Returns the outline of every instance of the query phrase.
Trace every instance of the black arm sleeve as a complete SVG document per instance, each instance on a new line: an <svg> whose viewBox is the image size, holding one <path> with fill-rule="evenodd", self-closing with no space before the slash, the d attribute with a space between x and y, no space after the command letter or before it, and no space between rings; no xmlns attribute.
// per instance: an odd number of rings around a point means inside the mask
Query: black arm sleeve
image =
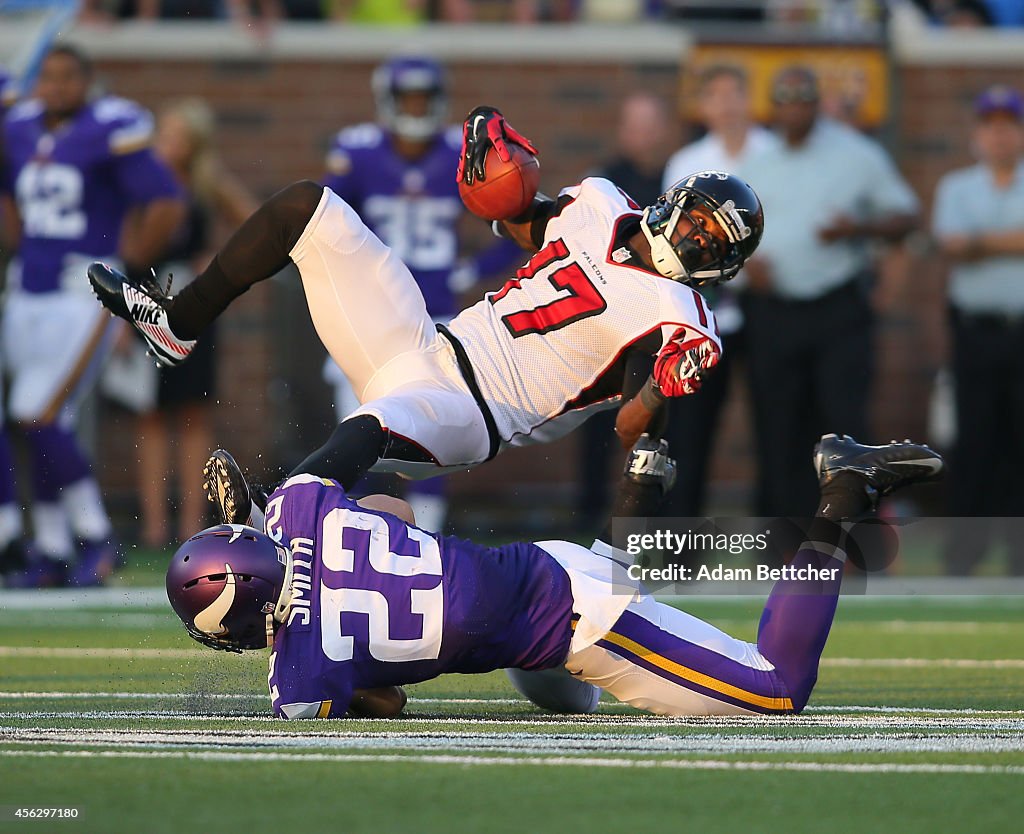
<svg viewBox="0 0 1024 834"><path fill-rule="evenodd" d="M655 358L654 354L660 347L660 337L653 333L654 339L645 339L632 348L628 354L623 389L623 402L627 402L639 394L652 376ZM649 424L647 433L656 439L660 438L667 427L668 413L668 402L663 402L657 409Z"/></svg>
<svg viewBox="0 0 1024 834"><path fill-rule="evenodd" d="M168 322L174 334L183 339L195 339L237 297L244 293L251 286L274 275L290 263L289 255L318 206L324 191L323 187L311 181L300 181L286 187L272 196L241 225L202 273L168 303Z"/></svg>

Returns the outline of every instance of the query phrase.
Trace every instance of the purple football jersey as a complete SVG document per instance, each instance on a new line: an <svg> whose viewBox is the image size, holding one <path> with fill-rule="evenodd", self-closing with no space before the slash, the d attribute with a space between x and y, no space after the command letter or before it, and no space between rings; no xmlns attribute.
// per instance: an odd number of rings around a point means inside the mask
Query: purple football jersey
<svg viewBox="0 0 1024 834"><path fill-rule="evenodd" d="M464 211L455 177L461 150L461 129L454 126L437 136L425 154L415 161L407 161L395 151L390 134L373 124L363 124L339 131L328 154L325 184L352 206L371 230L408 266L421 289L429 314L440 318L453 316L457 309L452 277L459 256L458 222ZM509 241L502 241L479 255L474 265L476 273L482 276L497 273L519 264L524 259L521 250Z"/></svg>
<svg viewBox="0 0 1024 834"><path fill-rule="evenodd" d="M527 542L492 549L454 538L430 534L385 513L360 508L335 482L299 475L276 490L267 506L266 532L289 547L293 555L294 595L288 622L277 631L271 656L269 681L275 714L289 718L344 716L354 690L419 682L448 672L471 673L510 667L539 670L561 665L568 653L571 636L572 598L568 576L551 556Z"/></svg>
<svg viewBox="0 0 1024 834"><path fill-rule="evenodd" d="M181 192L168 168L156 158L149 146L152 132L152 116L133 102L109 96L90 101L71 121L53 132L47 131L41 102L32 99L13 106L4 121L5 164L0 175L0 189L14 195L22 223L22 238L17 254L20 262L21 288L34 293L54 291L84 277L83 262L112 257L117 253L122 222L129 208L160 198L177 196Z"/></svg>

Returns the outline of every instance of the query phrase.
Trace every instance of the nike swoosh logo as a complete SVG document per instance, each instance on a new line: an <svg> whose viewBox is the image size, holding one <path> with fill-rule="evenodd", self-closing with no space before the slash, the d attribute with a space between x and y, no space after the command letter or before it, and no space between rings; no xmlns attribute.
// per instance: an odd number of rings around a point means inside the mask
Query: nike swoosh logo
<svg viewBox="0 0 1024 834"><path fill-rule="evenodd" d="M477 127L480 122L485 120L485 117L479 114L474 120L472 128L472 132L475 134L477 131Z"/></svg>
<svg viewBox="0 0 1024 834"><path fill-rule="evenodd" d="M236 582L235 577L229 564L225 564L226 578L224 587L221 592L211 605L197 614L194 620L194 624L197 630L214 637L225 636L228 630L223 626L222 621L229 611L234 601L236 588Z"/></svg>
<svg viewBox="0 0 1024 834"><path fill-rule="evenodd" d="M941 461L931 458L926 459L914 460L893 461L890 465L906 465L919 466L927 468L932 472L937 473L942 469L942 465Z"/></svg>

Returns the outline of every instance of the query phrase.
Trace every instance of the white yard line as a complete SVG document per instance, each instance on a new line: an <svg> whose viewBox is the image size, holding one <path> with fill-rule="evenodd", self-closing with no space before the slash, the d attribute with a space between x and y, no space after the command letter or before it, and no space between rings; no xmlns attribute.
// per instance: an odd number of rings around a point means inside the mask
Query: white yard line
<svg viewBox="0 0 1024 834"><path fill-rule="evenodd" d="M24 590L0 590L0 611L23 610L52 610L94 608L163 608L168 605L166 591L159 587L109 587L111 588Z"/></svg>
<svg viewBox="0 0 1024 834"><path fill-rule="evenodd" d="M827 667L882 668L938 668L983 669L1005 668L1024 669L1024 659L961 659L939 658L841 658L822 658L820 665Z"/></svg>
<svg viewBox="0 0 1024 834"><path fill-rule="evenodd" d="M85 700L89 699L124 700L185 700L201 698L206 700L241 701L264 700L270 696L261 692L247 693L132 692L93 691L83 692L57 691L0 691L0 700ZM844 713L869 713L903 715L945 715L978 716L992 715L1005 716L1024 715L1024 709L1013 710L895 706L837 705L812 705L805 708L805 713L825 713L832 716ZM478 705L482 706L501 705L528 706L531 702L524 699L506 698L466 698L420 697L413 696L409 698L410 705Z"/></svg>
<svg viewBox="0 0 1024 834"><path fill-rule="evenodd" d="M56 648L29 646L0 646L0 657L29 657L70 659L75 658L144 658L181 659L213 657L208 651L185 649L168 649L107 647L103 648L66 647Z"/></svg>
<svg viewBox="0 0 1024 834"><path fill-rule="evenodd" d="M0 646L0 657L92 658L153 658L180 659L213 657L210 652L201 650L161 648L77 647ZM939 658L837 658L822 658L821 665L826 667L879 668L937 668L992 669L999 668L1024 669L1024 659L961 659Z"/></svg>
<svg viewBox="0 0 1024 834"><path fill-rule="evenodd" d="M444 732L445 727L486 727L537 728L552 731L562 728L580 729L597 727L659 730L675 728L730 729L734 730L798 728L806 731L821 728L828 732L841 731L877 732L938 731L974 732L987 734L1010 733L1024 734L1024 718L980 718L964 716L830 715L775 716L713 716L667 717L623 714L597 714L582 716L523 717L514 715L489 717L469 716L409 716L397 719L359 719L380 728L381 733L401 721L423 728L422 733ZM71 710L67 711L0 711L0 721L136 721L228 723L258 722L292 727L288 732L314 734L324 737L346 737L357 731L344 731L345 722L325 721L288 724L267 714L254 715L218 714L209 712L153 710ZM37 725L30 727L0 726L0 732L38 731ZM194 732L232 732L215 730Z"/></svg>
<svg viewBox="0 0 1024 834"><path fill-rule="evenodd" d="M896 774L935 774L1024 775L1024 766L879 763L881 764L848 764L815 762L737 761L707 759L673 760L559 756L541 757L508 757L435 755L279 753L260 752L164 751L62 751L5 750L0 753L4 757L57 758L169 759L215 761L295 762L443 764L467 767L488 766L520 767L531 766L571 766L654 769L797 772L863 774L887 773Z"/></svg>
<svg viewBox="0 0 1024 834"><path fill-rule="evenodd" d="M684 735L595 733L589 734L502 732L457 732L358 731L324 735L185 730L169 731L0 728L0 745L52 745L133 748L287 748L299 750L368 750L467 752L497 752L509 754L594 753L673 754L708 753L712 754L771 753L825 754L840 753L1024 753L1024 735L1018 732L998 735L923 735L919 733L870 733L852 736L797 737L765 734L749 735L715 733L693 733Z"/></svg>

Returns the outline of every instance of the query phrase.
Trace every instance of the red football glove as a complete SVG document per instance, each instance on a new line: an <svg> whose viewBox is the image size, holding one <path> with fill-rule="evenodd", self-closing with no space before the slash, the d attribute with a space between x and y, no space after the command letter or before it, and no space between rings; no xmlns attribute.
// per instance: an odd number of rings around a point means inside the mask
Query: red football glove
<svg viewBox="0 0 1024 834"><path fill-rule="evenodd" d="M538 152L531 142L509 125L497 109L487 106L479 106L469 113L463 125L463 138L462 151L457 171L457 181L464 181L467 186L477 180L482 181L486 178L485 167L486 156L491 146L495 149L501 161L506 162L511 158L506 142L510 141L520 145L534 155Z"/></svg>
<svg viewBox="0 0 1024 834"><path fill-rule="evenodd" d="M682 342L687 333L687 328L680 328L662 349L655 362L653 378L661 393L667 397L675 397L694 393L700 388L702 375L715 366L721 357L721 349L710 337L700 335Z"/></svg>

